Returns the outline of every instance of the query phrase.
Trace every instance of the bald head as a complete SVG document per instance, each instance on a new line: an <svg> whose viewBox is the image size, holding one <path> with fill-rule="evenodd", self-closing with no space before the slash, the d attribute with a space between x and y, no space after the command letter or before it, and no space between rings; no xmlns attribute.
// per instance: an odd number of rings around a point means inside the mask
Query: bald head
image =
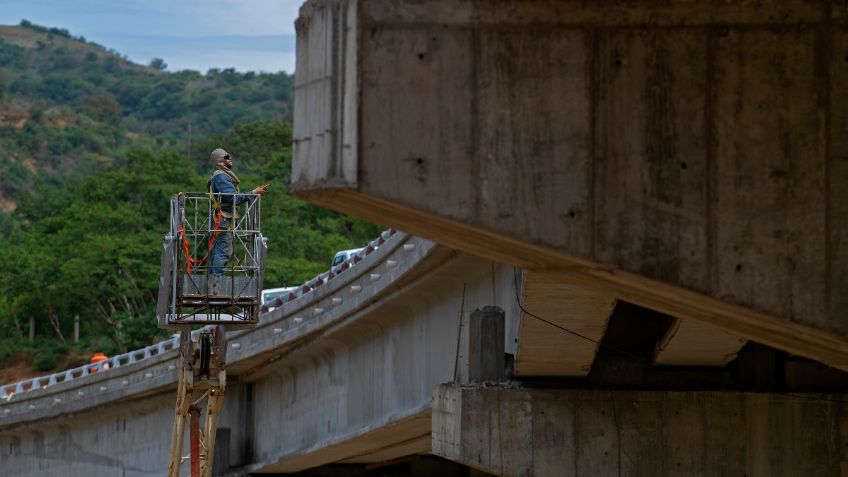
<svg viewBox="0 0 848 477"><path fill-rule="evenodd" d="M216 167L221 166L229 168L232 166L232 161L230 155L223 148L218 148L213 150L210 155L211 161Z"/></svg>

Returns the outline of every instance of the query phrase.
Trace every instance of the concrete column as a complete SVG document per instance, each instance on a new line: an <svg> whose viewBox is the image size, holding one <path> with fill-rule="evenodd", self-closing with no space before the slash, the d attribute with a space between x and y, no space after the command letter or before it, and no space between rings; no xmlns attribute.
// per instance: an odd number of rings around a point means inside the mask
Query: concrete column
<svg viewBox="0 0 848 477"><path fill-rule="evenodd" d="M845 404L838 401L846 395L819 395L791 396L779 394L712 392L647 392L547 389L509 389L477 386L441 385L434 390L432 425L432 453L497 475L516 476L637 475L760 475L781 476L812 475L840 475L843 457L840 449L848 436Z"/></svg>
<svg viewBox="0 0 848 477"><path fill-rule="evenodd" d="M462 328L461 348L459 359L458 381L464 383L481 383L485 381L499 381L505 379L505 364L504 335L505 317L502 309L492 306L486 306L471 313L467 323Z"/></svg>

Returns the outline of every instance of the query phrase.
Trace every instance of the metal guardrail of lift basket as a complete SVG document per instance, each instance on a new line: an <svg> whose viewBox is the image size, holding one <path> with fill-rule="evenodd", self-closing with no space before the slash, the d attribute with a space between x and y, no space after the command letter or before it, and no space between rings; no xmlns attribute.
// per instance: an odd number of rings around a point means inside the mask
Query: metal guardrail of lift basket
<svg viewBox="0 0 848 477"><path fill-rule="evenodd" d="M244 203L236 206L237 214L228 229L220 230L208 193L179 193L172 197L170 203L170 231L163 239L160 283L157 307L157 318L160 328L179 329L189 325L225 324L229 326L254 326L258 320L267 244L260 230L260 196L254 196ZM225 233L232 233L232 253L222 275L210 275L213 243ZM215 194L219 201L223 202L234 194Z"/></svg>

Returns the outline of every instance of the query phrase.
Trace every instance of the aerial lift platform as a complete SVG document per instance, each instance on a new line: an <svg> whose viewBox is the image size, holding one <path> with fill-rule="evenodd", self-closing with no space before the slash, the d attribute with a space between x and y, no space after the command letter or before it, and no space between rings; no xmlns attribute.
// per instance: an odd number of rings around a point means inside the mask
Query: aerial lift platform
<svg viewBox="0 0 848 477"><path fill-rule="evenodd" d="M170 199L170 231L163 239L160 283L157 307L158 327L180 332L179 378L168 473L169 477L179 477L182 463L190 459L191 477L209 477L212 471L217 423L226 392L226 330L256 326L258 320L267 243L260 230L260 196L255 196L236 208L230 226L221 231L220 210L214 210L208 193L178 193ZM224 234L232 234L232 255L222 274L211 275L211 255L214 244ZM189 428L190 451L188 456L182 456L184 430L187 424ZM228 194L216 194L217 202L223 202Z"/></svg>

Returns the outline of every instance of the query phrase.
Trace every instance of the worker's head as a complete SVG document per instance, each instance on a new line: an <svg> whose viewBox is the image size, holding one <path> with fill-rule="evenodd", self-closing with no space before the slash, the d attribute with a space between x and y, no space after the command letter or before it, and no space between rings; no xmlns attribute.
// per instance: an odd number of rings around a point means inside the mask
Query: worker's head
<svg viewBox="0 0 848 477"><path fill-rule="evenodd" d="M222 148L218 148L213 150L210 156L212 162L214 166L219 167L225 167L229 169L232 168L232 159L230 155Z"/></svg>

